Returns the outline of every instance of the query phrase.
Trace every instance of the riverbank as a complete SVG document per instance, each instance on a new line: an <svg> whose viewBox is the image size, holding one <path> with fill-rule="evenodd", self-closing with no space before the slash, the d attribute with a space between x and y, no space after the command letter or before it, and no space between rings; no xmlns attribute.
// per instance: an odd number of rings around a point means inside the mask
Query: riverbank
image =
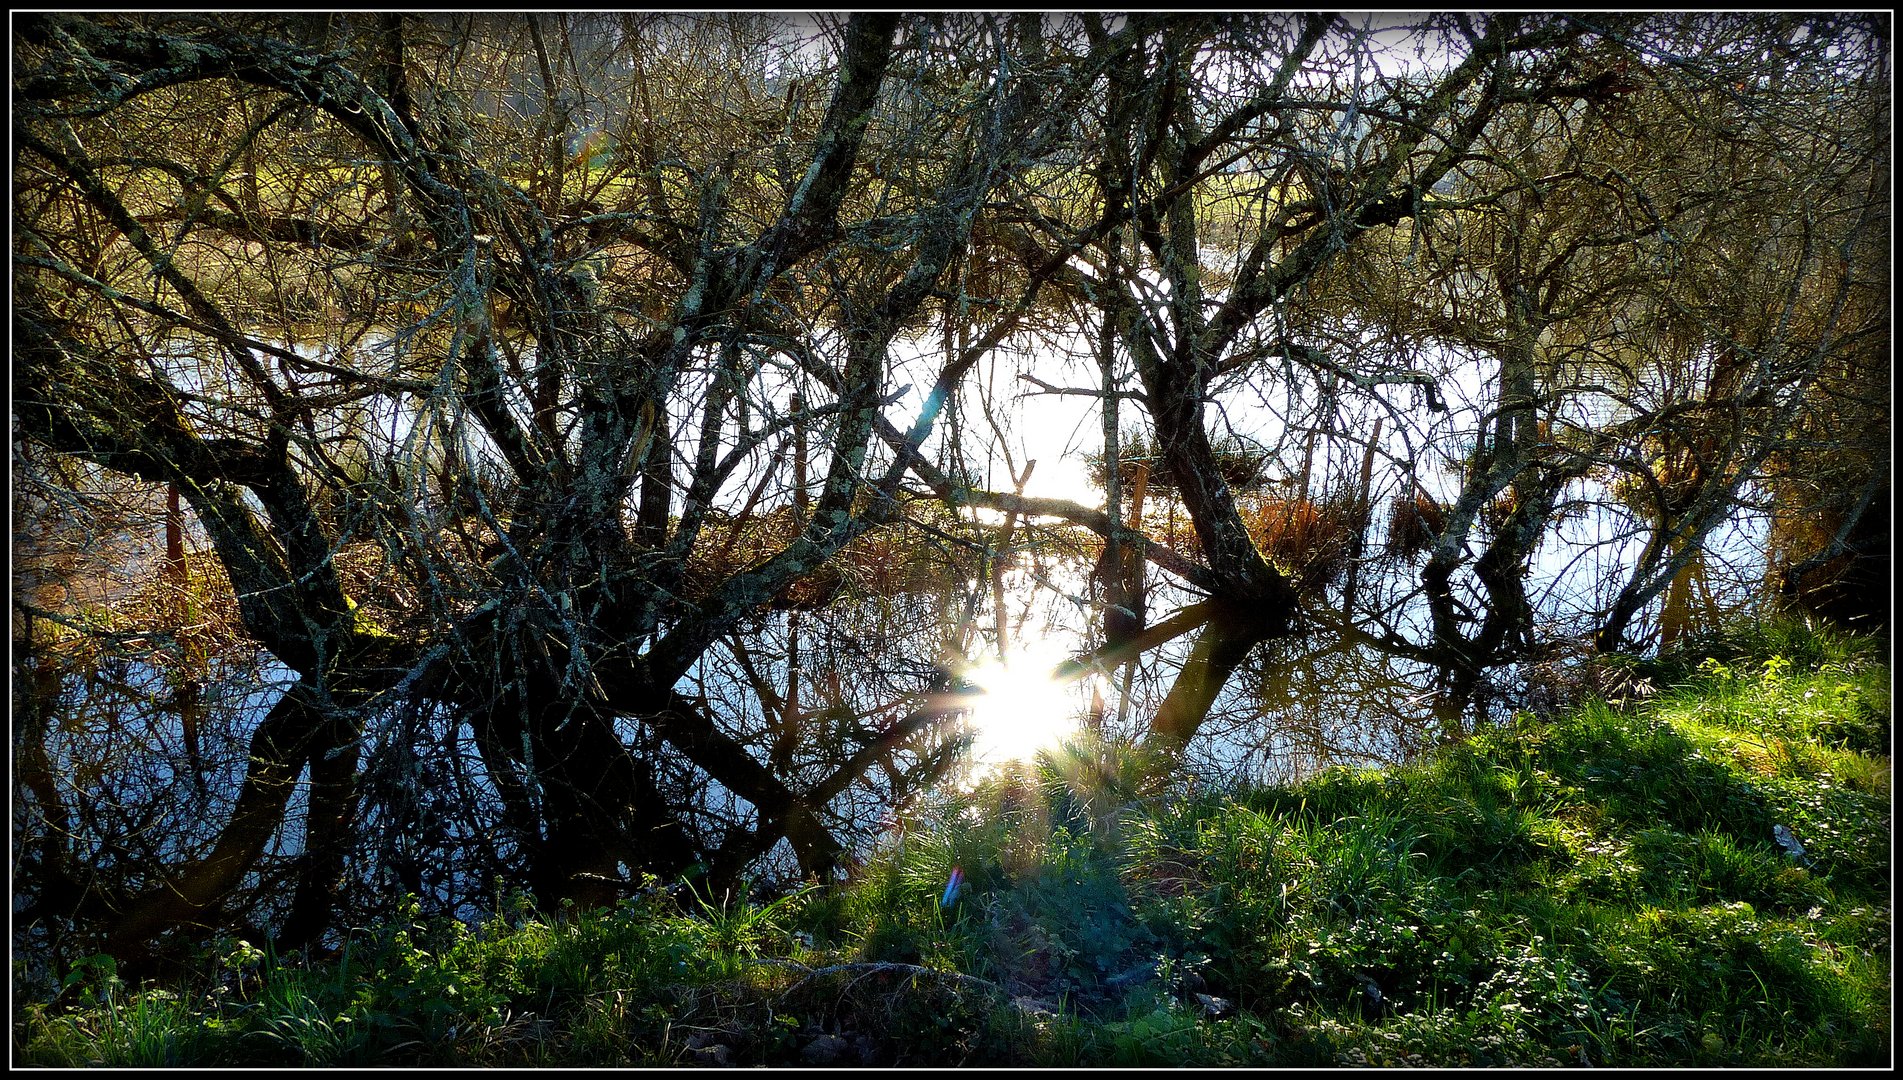
<svg viewBox="0 0 1903 1080"><path fill-rule="evenodd" d="M480 927L434 922L403 912L355 937L339 959L277 961L244 942L223 942L186 984L131 992L102 957L65 973L56 999L15 982L14 1060L27 1065L1225 1065L1876 1066L1891 1060L1890 674L1874 643L1794 628L1757 628L1636 666L1631 681L1665 688L1615 707L1598 700L1470 738L1421 763L1378 771L1332 770L1300 785L1229 792L1146 791L1135 770L1086 751L1058 756L951 804L924 809L846 885L757 904L656 887L612 912L548 915L514 903Z"/></svg>

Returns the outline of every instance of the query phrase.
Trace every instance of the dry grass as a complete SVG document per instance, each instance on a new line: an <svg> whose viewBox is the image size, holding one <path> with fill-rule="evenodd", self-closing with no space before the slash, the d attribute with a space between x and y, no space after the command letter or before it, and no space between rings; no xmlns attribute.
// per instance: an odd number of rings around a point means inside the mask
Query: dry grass
<svg viewBox="0 0 1903 1080"><path fill-rule="evenodd" d="M1241 506L1242 515L1252 539L1267 558L1292 576L1300 589L1316 590L1338 579L1345 571L1352 554L1351 545L1359 532L1357 519L1366 516L1356 513L1351 499L1331 498L1318 502L1303 498L1286 499L1264 495Z"/></svg>
<svg viewBox="0 0 1903 1080"><path fill-rule="evenodd" d="M1437 541L1446 523L1446 512L1441 505L1423 494L1411 496L1398 496L1390 502L1385 554L1395 557L1410 557L1428 549Z"/></svg>

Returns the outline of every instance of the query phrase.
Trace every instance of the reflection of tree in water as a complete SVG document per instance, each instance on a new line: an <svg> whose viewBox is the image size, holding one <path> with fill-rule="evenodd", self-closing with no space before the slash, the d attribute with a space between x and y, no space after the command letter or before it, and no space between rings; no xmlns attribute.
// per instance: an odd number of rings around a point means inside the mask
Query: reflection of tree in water
<svg viewBox="0 0 1903 1080"><path fill-rule="evenodd" d="M150 649L95 653L47 648L32 659L40 674L38 693L23 692L15 726L15 755L16 918L25 926L41 916L105 909L160 883L155 869L207 852L236 801L258 719L279 691L263 683L272 676L258 658L222 655L203 661L189 681L200 689L186 701L179 701L179 659ZM295 827L288 825L265 848L233 910L251 911L251 918L269 917L273 885L296 850Z"/></svg>
<svg viewBox="0 0 1903 1080"><path fill-rule="evenodd" d="M120 899L160 885L153 870L206 855L233 809L259 723L282 692L282 670L265 658L220 654L200 666L194 702L177 702L177 658L93 655L58 669L42 650L15 726L16 839L25 858L22 921L66 913L95 879L109 881ZM961 746L928 691L944 679L936 657L962 597L950 591L844 602L818 612L776 613L712 651L687 682L730 736L763 747L784 719L789 627L802 624L801 701L783 777L800 788L822 794L826 824L858 844L869 843L885 816L942 777ZM363 799L341 910L368 915L393 892L417 894L432 906L474 915L493 903L497 886L519 887L526 860L502 819L506 812L465 717L428 703L404 703L369 716L361 776ZM757 824L758 811L701 771L677 766L656 777L703 849L751 851L741 841ZM267 922L285 915L294 863L307 857L302 834L309 803L301 789L246 881L223 906ZM877 760L862 782L847 783L840 766L867 752ZM794 872L789 852L780 849L761 871L765 880ZM620 734L637 749L656 740L653 731L623 720ZM187 745L181 706L197 719L197 750Z"/></svg>
<svg viewBox="0 0 1903 1080"><path fill-rule="evenodd" d="M837 836L867 843L883 817L929 787L952 765L960 743L943 725L948 716L933 705L932 692L946 689L942 653L964 600L955 589L849 600L818 611L774 613L744 634L731 635L708 653L689 677L689 694L702 701L728 734L745 745L767 747L775 768L795 787L825 795L823 816ZM682 769L673 781L690 793L716 849L753 826L756 809L702 777ZM841 766L868 756L875 764L857 784L845 784ZM782 844L775 854L790 857L777 871L791 870L790 853Z"/></svg>
<svg viewBox="0 0 1903 1080"><path fill-rule="evenodd" d="M1437 692L1433 667L1365 644L1346 645L1330 635L1316 634L1257 646L1215 699L1205 720L1183 752L1182 772L1206 780L1284 781L1336 764L1370 764L1407 759L1466 724ZM1178 680L1195 638L1191 631L1150 650L1131 663L1112 663L1090 669L1088 687L1080 692L1079 726L1098 727L1109 744L1134 747L1145 742L1153 715ZM1062 590L1036 580L1025 580L1017 601L1035 612L1034 624L1045 626L1074 653L1089 653L1100 641L1101 629L1069 615L1072 603ZM1160 584L1157 589L1158 626L1198 603L1196 595Z"/></svg>
<svg viewBox="0 0 1903 1080"><path fill-rule="evenodd" d="M1295 638L1255 650L1244 663L1187 752L1197 768L1218 779L1276 783L1298 779L1332 765L1371 765L1408 759L1441 739L1446 719L1436 711L1429 685L1432 672L1421 664L1382 654L1370 646L1344 645L1336 641Z"/></svg>
<svg viewBox="0 0 1903 1080"><path fill-rule="evenodd" d="M17 783L28 915L67 911L94 878L113 881L116 898L158 886L153 869L205 857L232 810L261 721L281 692L282 671L237 648L227 612L182 611L177 603L142 604L175 632L119 638L164 646L90 656L39 649L34 706L16 727ZM854 584L821 608L772 610L716 643L680 686L737 743L750 747L792 789L813 792L825 826L856 852L868 848L894 814L957 768L962 735L947 691L956 657L994 654L998 598L985 576L970 581L957 562L944 562L933 585L925 573L907 575L906 589L882 593ZM369 917L393 894L414 893L437 909L474 914L492 907L498 890L525 886L527 858L467 716L422 699L370 710L360 768L362 800L337 904L339 912ZM1321 632L1257 646L1224 688L1184 753L1178 777L1282 782L1337 764L1370 764L1409 758L1466 722L1443 714L1429 666ZM623 718L617 733L635 751L659 763L654 780L696 849L728 853L730 873L752 858L751 876L768 885L797 878L796 860L785 839L751 845L760 810L684 759L663 753L652 727ZM1102 643L1101 603L1092 604L1086 585L1093 549L1046 530L1003 576L1005 621L1016 648L1046 636L1076 655ZM1193 632L1091 672L1076 694L1079 728L1099 727L1111 762L1145 741L1151 718L1177 681ZM241 887L205 919L281 920L292 905L300 863L320 856L304 850L308 770ZM1406 567L1375 559L1364 570L1362 607L1393 618L1408 597ZM1151 587L1155 626L1201 599L1156 572ZM871 760L857 783L831 783L848 761ZM639 886L635 872L625 867L621 887ZM53 679L60 656L71 669Z"/></svg>

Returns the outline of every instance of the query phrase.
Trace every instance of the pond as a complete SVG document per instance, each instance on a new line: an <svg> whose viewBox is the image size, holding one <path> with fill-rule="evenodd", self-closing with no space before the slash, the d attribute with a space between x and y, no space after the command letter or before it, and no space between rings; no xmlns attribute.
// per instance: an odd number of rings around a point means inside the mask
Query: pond
<svg viewBox="0 0 1903 1080"><path fill-rule="evenodd" d="M1065 672L1066 661L1101 643L1101 617L1089 597L1088 560L1031 544L1009 559L996 580L966 580L897 595L851 595L822 610L773 612L710 652L679 689L707 703L724 728L797 789L822 781L852 747L924 706L956 709L923 743L959 755L938 786L951 791L1080 737L1099 747L1137 744L1188 655L1193 633L1167 642L1126 664ZM201 858L233 806L257 724L291 682L291 672L266 652L219 652L189 670L162 647L142 655L109 656L60 678L58 695L15 732L19 760L32 765L15 808L15 840L56 827L69 836L76 858L107 874ZM1475 715L1452 713L1439 694L1435 668L1397 653L1322 630L1259 647L1222 690L1183 757L1181 778L1207 783L1289 781L1331 766L1403 762L1472 726L1526 705L1540 674L1523 667L1496 671ZM495 795L465 722L441 709L398 707L373 714L361 767L366 783L364 862L379 887L418 893L469 916L492 900L488 871L512 858L510 840L498 831ZM1606 511L1571 519L1541 547L1531 577L1542 625L1554 632L1577 626L1621 556L1620 520ZM868 851L923 792L899 785L904 760L837 796L829 814L860 852ZM1748 605L1763 572L1762 525L1742 518L1711 538L1701 576L1716 606ZM1425 621L1411 563L1377 553L1361 569L1355 611L1358 622L1418 629ZM753 808L698 771L677 766L662 778L698 806L697 828L710 839L750 822ZM269 880L301 855L308 791L300 785L252 880ZM1200 598L1152 572L1149 596L1152 626ZM758 868L762 882L795 876L784 841ZM628 720L622 734L633 745L651 745L654 733ZM1382 552L1378 522L1366 550ZM1322 606L1340 601L1339 585L1324 593ZM952 692L932 694L935 677Z"/></svg>
<svg viewBox="0 0 1903 1080"><path fill-rule="evenodd" d="M868 851L923 797L954 791L1071 741L1105 752L1139 744L1190 654L1195 632L1166 641L1123 663L1079 669L1068 661L1103 643L1103 613L1089 580L1095 549L1049 523L1025 522L991 575L942 574L928 587L851 589L822 610L768 612L711 648L677 686L792 790L814 790L861 747L926 710L945 715L829 801L827 821L853 851ZM1465 712L1444 698L1439 670L1405 647L1429 641L1418 554L1390 548L1386 506L1415 493L1445 504L1457 494L1466 447L1454 436L1482 425L1493 377L1483 363L1440 354L1420 361L1437 372L1448 409L1432 414L1384 411L1312 379L1219 387L1216 407L1267 463L1243 503L1355 495L1373 510L1354 567L1310 597L1317 628L1257 648L1222 688L1180 759L1179 779L1209 783L1293 781L1331 766L1400 762L1538 699L1557 673L1530 662L1489 671ZM16 789L15 841L64 835L74 861L140 886L139 872L205 855L235 802L258 724L293 680L269 653L229 649L182 665L176 648L128 649L68 672L16 740L16 758L33 765ZM359 767L365 792L356 864L365 892L411 891L468 916L494 900L494 869L524 862L501 823L500 799L466 719L436 705L408 703L372 711ZM1090 461L1103 447L1098 398L1041 391L1074 372L1087 344L1077 339L1001 356L960 392L942 432L986 420L991 434L957 450L982 486L1103 506ZM1575 480L1525 577L1540 640L1563 642L1588 632L1636 564L1650 526L1599 479ZM325 435L357 439L413 471L447 452L480 469L494 451L467 425L447 422L443 404L373 395L330 417ZM1705 539L1687 588L1704 620L1754 604L1767 572L1768 529L1763 515L1742 511ZM636 719L621 720L618 735L658 764L656 782L691 812L690 830L710 850L754 823L756 809L676 754L660 752L658 734ZM307 774L250 880L278 881L304 852ZM724 488L722 511L745 517L737 492L758 491L785 466L785 448L762 443ZM1187 517L1162 484L1141 508L1147 531L1173 545L1193 540ZM1146 583L1151 627L1203 598L1152 568ZM921 407L940 346L912 341L912 389L895 399L895 412ZM163 537L125 533L111 545L132 554L118 563L150 578ZM755 398L772 408L813 387L763 370ZM793 853L782 840L758 866L758 881L794 879ZM181 386L197 387L211 370L181 345L169 373ZM967 535L995 545L1000 515L966 511ZM408 486L432 512L453 500L432 478ZM366 334L359 343L371 361L404 348L398 337ZM123 606L136 584L127 580L92 602ZM1655 638L1664 605L1654 601L1637 636ZM1457 599L1476 611L1482 600L1462 574ZM785 486L754 508L763 513L792 499ZM202 549L203 537L185 515L186 547ZM298 354L336 360L326 349L293 343ZM684 431L678 453L692 460L693 434ZM950 768L920 769L941 756Z"/></svg>

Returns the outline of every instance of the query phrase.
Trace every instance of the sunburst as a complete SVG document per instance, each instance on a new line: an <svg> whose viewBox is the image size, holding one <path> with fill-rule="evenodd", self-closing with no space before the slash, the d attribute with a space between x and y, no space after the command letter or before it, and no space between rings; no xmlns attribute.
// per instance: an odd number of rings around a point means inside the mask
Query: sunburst
<svg viewBox="0 0 1903 1080"><path fill-rule="evenodd" d="M1033 759L1040 750L1053 748L1076 731L1081 697L1076 679L1057 677L1056 670L1067 655L1057 644L1047 641L1030 641L1009 652L1004 660L990 657L972 664L964 673L964 679L979 691L971 699L968 721L974 736L972 760L980 769Z"/></svg>

